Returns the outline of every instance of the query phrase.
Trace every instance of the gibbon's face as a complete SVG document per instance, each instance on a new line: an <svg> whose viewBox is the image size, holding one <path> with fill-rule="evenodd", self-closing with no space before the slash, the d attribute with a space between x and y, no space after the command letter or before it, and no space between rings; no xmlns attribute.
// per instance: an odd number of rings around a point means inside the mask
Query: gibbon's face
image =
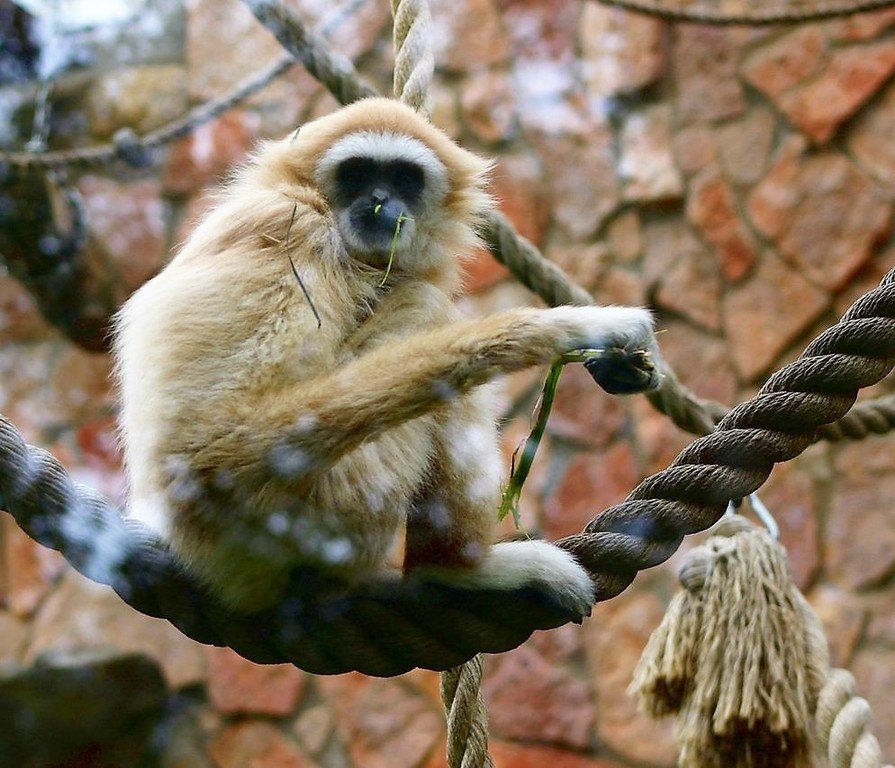
<svg viewBox="0 0 895 768"><path fill-rule="evenodd" d="M333 209L339 230L348 251L355 258L372 266L383 267L394 254L399 267L401 254L418 250L420 233L428 229L427 223L438 215L448 190L447 171L435 152L417 139L394 132L365 130L345 135L326 152L318 168L321 186Z"/></svg>

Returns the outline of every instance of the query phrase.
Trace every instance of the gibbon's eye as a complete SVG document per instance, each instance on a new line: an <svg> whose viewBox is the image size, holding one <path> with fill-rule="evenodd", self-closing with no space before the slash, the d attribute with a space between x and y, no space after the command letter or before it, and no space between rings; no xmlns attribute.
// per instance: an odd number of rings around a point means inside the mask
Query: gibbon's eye
<svg viewBox="0 0 895 768"><path fill-rule="evenodd" d="M397 161L389 164L385 169L385 178L398 197L408 204L416 203L421 197L425 182L423 171L418 165L410 162Z"/></svg>
<svg viewBox="0 0 895 768"><path fill-rule="evenodd" d="M336 171L336 186L338 201L341 205L346 205L361 195L370 185L376 176L378 170L375 162L369 158L359 157L353 157L341 162Z"/></svg>

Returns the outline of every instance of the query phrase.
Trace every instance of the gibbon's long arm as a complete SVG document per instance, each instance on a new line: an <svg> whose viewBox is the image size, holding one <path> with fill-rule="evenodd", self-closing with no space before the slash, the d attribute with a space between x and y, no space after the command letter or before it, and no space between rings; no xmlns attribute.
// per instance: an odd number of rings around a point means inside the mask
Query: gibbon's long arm
<svg viewBox="0 0 895 768"><path fill-rule="evenodd" d="M650 317L641 310L617 307L563 307L552 309L519 309L476 320L460 322L386 343L334 371L261 396L261 401L246 410L246 421L237 431L217 438L225 443L238 440L241 449L225 444L207 447L213 455L241 456L248 461L268 462L263 451L285 446L302 452L303 464L312 473L319 472L353 448L391 428L432 411L498 375L549 362L565 352L580 348L613 346L653 349ZM247 440L254 450L246 452Z"/></svg>

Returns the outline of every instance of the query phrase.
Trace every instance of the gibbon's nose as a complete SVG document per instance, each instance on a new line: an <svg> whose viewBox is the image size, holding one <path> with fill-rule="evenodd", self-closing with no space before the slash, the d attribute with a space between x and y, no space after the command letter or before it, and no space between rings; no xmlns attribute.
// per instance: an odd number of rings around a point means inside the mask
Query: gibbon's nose
<svg viewBox="0 0 895 768"><path fill-rule="evenodd" d="M372 202L376 205L381 205L385 203L390 197L388 193L384 189L377 188L372 191L371 196Z"/></svg>
<svg viewBox="0 0 895 768"><path fill-rule="evenodd" d="M386 195L386 199L382 203L377 203L374 209L374 219L376 223L376 228L392 237L399 226L399 221L403 221L406 217L406 210L403 204L397 199Z"/></svg>

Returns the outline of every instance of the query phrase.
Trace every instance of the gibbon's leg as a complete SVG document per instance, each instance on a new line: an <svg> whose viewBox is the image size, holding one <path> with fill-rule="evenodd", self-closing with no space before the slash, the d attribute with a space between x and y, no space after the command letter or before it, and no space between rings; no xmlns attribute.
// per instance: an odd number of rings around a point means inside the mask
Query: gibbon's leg
<svg viewBox="0 0 895 768"><path fill-rule="evenodd" d="M491 546L501 492L502 462L493 410L493 398L489 387L483 387L459 398L437 414L434 427L432 460L424 495L415 499L408 516L404 564L405 573L423 566L465 567L479 563Z"/></svg>
<svg viewBox="0 0 895 768"><path fill-rule="evenodd" d="M459 399L437 415L434 461L425 495L417 499L408 516L404 569L406 575L420 572L442 578L455 586L507 590L535 586L547 593L576 620L588 614L593 601L593 582L571 554L548 542L531 540L492 543L501 489L502 465L490 393L485 387Z"/></svg>
<svg viewBox="0 0 895 768"><path fill-rule="evenodd" d="M388 342L345 364L341 369L270 392L243 407L239 425L198 450L194 456L198 466L227 467L227 457L238 457L243 468L270 466L270 451L291 452L291 464L303 470L291 480L299 484L360 444L400 424L436 410L498 375L551 361L567 351L581 348L615 346L656 351L651 318L645 310L620 307L562 307L548 310L519 309L478 320L460 322Z"/></svg>

